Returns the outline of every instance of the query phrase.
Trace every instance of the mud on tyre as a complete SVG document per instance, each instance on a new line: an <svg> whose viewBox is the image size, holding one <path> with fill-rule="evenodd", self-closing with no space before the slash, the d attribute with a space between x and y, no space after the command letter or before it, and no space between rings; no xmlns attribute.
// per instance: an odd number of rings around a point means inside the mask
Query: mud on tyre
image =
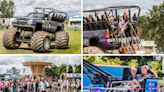
<svg viewBox="0 0 164 92"><path fill-rule="evenodd" d="M15 28L11 27L12 28L8 28L10 29L4 33L3 36L3 44L5 48L10 49L15 49L19 48L19 47L21 43L21 42L16 41L16 40L19 36L20 34Z"/></svg>
<svg viewBox="0 0 164 92"><path fill-rule="evenodd" d="M35 32L30 41L30 45L31 49L35 52L48 52L50 48L51 44L51 40L49 36L49 33L44 31L37 31L39 32Z"/></svg>
<svg viewBox="0 0 164 92"><path fill-rule="evenodd" d="M69 36L67 32L63 31L60 31L56 33L55 36L55 48L59 49L63 49L68 48Z"/></svg>

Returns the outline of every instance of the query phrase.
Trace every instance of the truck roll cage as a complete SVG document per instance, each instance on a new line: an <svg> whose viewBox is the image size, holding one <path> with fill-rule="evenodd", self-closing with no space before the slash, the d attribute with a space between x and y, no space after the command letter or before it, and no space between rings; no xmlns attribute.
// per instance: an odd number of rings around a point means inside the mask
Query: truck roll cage
<svg viewBox="0 0 164 92"><path fill-rule="evenodd" d="M48 19L53 21L64 22L66 18L67 20L68 16L66 12L64 12L51 8L44 8L36 7L35 9L34 7L34 12L39 13L41 13L45 16L42 18L48 18Z"/></svg>
<svg viewBox="0 0 164 92"><path fill-rule="evenodd" d="M40 12L44 14L51 14L51 13L55 14L56 13L62 15L67 18L68 16L66 12L63 12L56 9L50 8L45 8L38 7L34 8L35 13L36 12Z"/></svg>
<svg viewBox="0 0 164 92"><path fill-rule="evenodd" d="M99 12L104 11L105 14L107 11L112 11L110 12L116 11L116 15L118 15L118 10L128 9L129 13L129 16L131 12L130 9L138 9L138 13L137 16L139 17L141 9L139 6L133 5L131 6L112 6L104 8L96 9L90 10L86 10L82 11L85 13L89 12L87 13L92 12Z"/></svg>
<svg viewBox="0 0 164 92"><path fill-rule="evenodd" d="M132 21L130 20L132 20L131 13L131 9L137 9L138 11L136 15L135 13L135 18L136 16L137 20L134 21L137 22L138 22L138 16L139 18L140 12L141 10L139 6L134 5L130 6L112 6L104 8L89 10L85 10L82 12L87 13L95 13L96 16L96 13L101 12L105 13L104 14L105 20L109 26L111 23L108 17L109 17L110 13L114 18L114 24L118 24L119 23L119 19L120 15L118 14L119 10L122 10L127 9L128 11L128 16L130 16L128 20ZM97 21L98 22L103 21L102 17L101 16L101 20ZM88 21L83 24L88 23L93 23L89 21ZM94 20L93 22L95 22Z"/></svg>

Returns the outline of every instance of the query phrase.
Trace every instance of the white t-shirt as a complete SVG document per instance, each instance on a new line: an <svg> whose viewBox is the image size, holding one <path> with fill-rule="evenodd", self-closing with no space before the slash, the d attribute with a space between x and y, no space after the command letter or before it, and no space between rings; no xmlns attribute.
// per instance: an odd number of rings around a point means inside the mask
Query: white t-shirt
<svg viewBox="0 0 164 92"><path fill-rule="evenodd" d="M48 87L50 87L49 83L46 81L47 88Z"/></svg>

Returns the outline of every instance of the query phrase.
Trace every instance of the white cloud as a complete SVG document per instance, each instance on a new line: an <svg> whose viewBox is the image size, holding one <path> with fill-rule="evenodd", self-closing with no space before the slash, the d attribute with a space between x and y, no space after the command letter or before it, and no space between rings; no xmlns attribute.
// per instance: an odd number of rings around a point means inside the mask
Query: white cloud
<svg viewBox="0 0 164 92"><path fill-rule="evenodd" d="M81 10L81 0L54 0L56 1L52 0L14 0L15 4L15 16L23 16L33 11L34 7L41 7L48 8L52 8L67 12L68 14L68 15L72 16L70 15L75 15L80 14Z"/></svg>
<svg viewBox="0 0 164 92"><path fill-rule="evenodd" d="M58 56L54 55L38 55L40 56L36 55L33 56L29 55L24 55L26 56L22 55L20 55L16 56L18 55L14 56L5 55L1 56L0 61L0 66L5 65L9 65L22 64L22 62L38 61L51 62L56 65L60 65L63 64L68 65L81 64L81 59L80 55L56 55Z"/></svg>
<svg viewBox="0 0 164 92"><path fill-rule="evenodd" d="M24 68L26 70L26 74L31 74L31 72L30 68L28 68L21 63L25 62L29 62L33 61L31 62L38 61L51 62L55 65L60 66L61 64L68 65L76 65L74 64L78 65L81 64L81 56L79 55L16 55L12 56L8 55L1 55L0 62L0 74L7 73L5 72L13 67L15 67L21 71L22 74L24 72Z"/></svg>

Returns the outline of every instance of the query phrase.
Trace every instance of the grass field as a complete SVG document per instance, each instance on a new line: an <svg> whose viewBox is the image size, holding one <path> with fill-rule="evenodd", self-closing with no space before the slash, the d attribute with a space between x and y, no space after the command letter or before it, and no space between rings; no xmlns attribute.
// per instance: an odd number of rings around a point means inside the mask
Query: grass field
<svg viewBox="0 0 164 92"><path fill-rule="evenodd" d="M76 31L73 29L69 28L66 26L65 25L65 29L69 34L69 45L68 49L50 49L48 53L43 53L46 54L80 54L81 52L81 33L80 31ZM16 54L14 53L19 54L41 54L39 53L33 52L28 46L27 44L21 44L20 48L15 50L9 50L4 48L2 41L3 33L8 29L2 29L4 30L0 30L0 53L7 54Z"/></svg>

